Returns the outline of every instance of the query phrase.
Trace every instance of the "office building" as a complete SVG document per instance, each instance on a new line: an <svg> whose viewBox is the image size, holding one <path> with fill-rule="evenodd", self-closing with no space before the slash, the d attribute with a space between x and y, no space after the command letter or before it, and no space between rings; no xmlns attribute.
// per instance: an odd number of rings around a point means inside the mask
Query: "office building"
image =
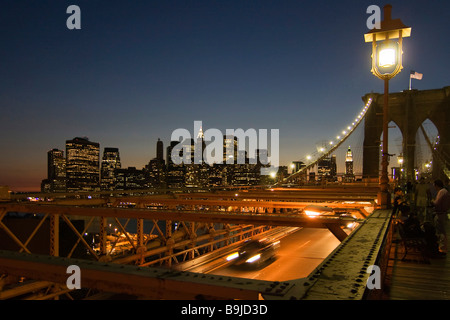
<svg viewBox="0 0 450 320"><path fill-rule="evenodd" d="M185 172L185 167L183 163L179 164L175 164L172 160L172 149L180 142L176 141L171 141L170 145L167 147L166 168L166 184L167 188L184 188ZM179 155L181 159L183 156L183 151L181 150Z"/></svg>
<svg viewBox="0 0 450 320"><path fill-rule="evenodd" d="M51 180L57 179L61 179L66 177L66 160L64 156L64 150L53 149L49 151L48 150L47 156L48 154L48 179Z"/></svg>
<svg viewBox="0 0 450 320"><path fill-rule="evenodd" d="M243 186L258 185L260 182L260 171L258 165L245 163L241 164L228 165L227 171L228 175L227 179L232 186Z"/></svg>
<svg viewBox="0 0 450 320"><path fill-rule="evenodd" d="M104 150L101 165L101 180L100 182L101 186L101 190L114 190L115 182L115 178L116 170L121 168L120 154L118 148L109 148L107 146Z"/></svg>
<svg viewBox="0 0 450 320"><path fill-rule="evenodd" d="M223 140L223 164L236 164L238 159L238 140L236 136L230 135L224 135Z"/></svg>
<svg viewBox="0 0 450 320"><path fill-rule="evenodd" d="M100 189L99 150L100 146L99 143L89 141L89 138L83 138L78 137L66 141L66 167L67 191L96 191Z"/></svg>
<svg viewBox="0 0 450 320"><path fill-rule="evenodd" d="M47 179L43 180L41 184L41 192L66 192L66 160L64 156L64 150L53 149L47 152L47 168L48 166L47 175Z"/></svg>
<svg viewBox="0 0 450 320"><path fill-rule="evenodd" d="M344 181L347 182L352 182L356 179L355 178L353 170L353 156L352 151L350 145L346 153L345 166L345 170Z"/></svg>
<svg viewBox="0 0 450 320"><path fill-rule="evenodd" d="M152 158L149 162L144 168L144 169L147 173L149 181L148 182L150 187L160 188L164 188L165 187L166 177L166 171L165 166L163 162L157 158Z"/></svg>
<svg viewBox="0 0 450 320"><path fill-rule="evenodd" d="M302 161L294 161L292 162L293 166L292 169L293 173L297 172L306 166L306 164Z"/></svg>
<svg viewBox="0 0 450 320"><path fill-rule="evenodd" d="M148 180L148 173L144 170L139 170L134 167L130 167L126 168L116 169L115 180L115 190L137 190L144 189L149 187Z"/></svg>
<svg viewBox="0 0 450 320"><path fill-rule="evenodd" d="M317 172L318 176L318 180L321 181L325 180L326 181L336 181L337 165L336 158L335 154L330 157L326 157L318 161L318 167Z"/></svg>
<svg viewBox="0 0 450 320"><path fill-rule="evenodd" d="M163 147L163 143L158 137L156 153L156 158L157 160L162 162L164 161L163 154L164 150Z"/></svg>

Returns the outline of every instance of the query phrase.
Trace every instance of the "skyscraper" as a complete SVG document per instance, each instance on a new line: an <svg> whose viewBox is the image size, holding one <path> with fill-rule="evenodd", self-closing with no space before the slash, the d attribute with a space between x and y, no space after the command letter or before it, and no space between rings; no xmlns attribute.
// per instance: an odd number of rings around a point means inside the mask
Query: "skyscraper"
<svg viewBox="0 0 450 320"><path fill-rule="evenodd" d="M104 150L101 166L101 190L114 190L115 180L115 176L116 170L121 168L120 156L118 148L110 148L106 147Z"/></svg>
<svg viewBox="0 0 450 320"><path fill-rule="evenodd" d="M64 150L53 149L49 151L48 150L47 156L48 154L48 180L52 180L60 178L65 178L66 176L66 160L64 157Z"/></svg>
<svg viewBox="0 0 450 320"><path fill-rule="evenodd" d="M163 143L158 137L156 152L156 158L151 159L147 165L143 169L146 174L148 179L147 183L149 187L158 187L160 188L165 186L166 171L166 167L164 162L163 153ZM169 154L168 154L166 159L169 159ZM169 152L169 147L167 151Z"/></svg>
<svg viewBox="0 0 450 320"><path fill-rule="evenodd" d="M158 138L157 144L156 157L157 160L163 162L163 142Z"/></svg>
<svg viewBox="0 0 450 320"><path fill-rule="evenodd" d="M345 169L345 175L344 179L346 182L350 182L354 181L353 164L353 157L350 145L349 147L346 154Z"/></svg>
<svg viewBox="0 0 450 320"><path fill-rule="evenodd" d="M223 140L223 164L236 164L238 159L238 138L232 135L224 135Z"/></svg>
<svg viewBox="0 0 450 320"><path fill-rule="evenodd" d="M179 164L175 164L172 160L172 151L175 146L180 142L177 141L171 141L170 145L167 148L167 155L166 159L167 163L166 170L166 184L168 188L180 188L184 187L185 173L185 167L183 163ZM179 154L180 157L183 157L183 149Z"/></svg>
<svg viewBox="0 0 450 320"><path fill-rule="evenodd" d="M318 180L320 181L324 180L331 181L335 181L336 179L337 166L336 163L336 157L337 156L333 155L330 157L326 157L318 161Z"/></svg>
<svg viewBox="0 0 450 320"><path fill-rule="evenodd" d="M100 189L99 178L100 180L99 163L99 150L100 146L99 143L89 141L89 138L83 138L78 137L66 141L66 166L67 188L68 191L94 191Z"/></svg>
<svg viewBox="0 0 450 320"><path fill-rule="evenodd" d="M115 190L135 190L144 189L148 187L148 176L146 170L139 170L134 167L130 167L126 168L116 169L116 177Z"/></svg>
<svg viewBox="0 0 450 320"><path fill-rule="evenodd" d="M337 159L336 155L332 155L330 161L331 170L330 172L332 181L336 181L337 175Z"/></svg>
<svg viewBox="0 0 450 320"><path fill-rule="evenodd" d="M47 152L47 157L48 161L47 162L48 170L47 179L43 180L42 183L41 188L43 192L66 192L66 160L64 156L64 150L53 149Z"/></svg>

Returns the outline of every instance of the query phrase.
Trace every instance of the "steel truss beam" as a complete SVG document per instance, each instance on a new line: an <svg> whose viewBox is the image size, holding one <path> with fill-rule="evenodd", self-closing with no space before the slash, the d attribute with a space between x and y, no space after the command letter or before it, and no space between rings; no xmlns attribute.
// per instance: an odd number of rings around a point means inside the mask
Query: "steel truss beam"
<svg viewBox="0 0 450 320"><path fill-rule="evenodd" d="M134 263L142 266L146 266L164 263L170 267L173 261L178 262L194 258L195 254L200 255L200 250L210 253L218 242L229 244L247 237L256 233L262 233L268 228L282 226L327 228L342 242L348 235L339 227L345 220L334 217L317 217L313 219L295 214L260 214L240 212L242 207L262 206L277 209L281 204L269 201L219 201L215 200L205 203L201 200L181 200L184 205L193 207L199 202L212 209L216 209L222 205L233 205L240 210L226 212L209 210L183 211L174 209L170 210L153 210L145 209L145 203L154 203L154 198L149 201L145 199L138 203L138 208L84 207L69 206L65 205L6 203L0 205L0 226L19 246L20 250L30 254L27 245L45 221L49 218L50 232L50 256L59 256L59 222L64 221L78 238L68 255L69 259L80 242L84 245L94 259L98 261L111 261L111 252L114 248L116 242L111 246L109 253L106 246L106 238L107 218L113 219L121 234L125 235L130 245L129 255L124 257L116 258L114 262L123 264ZM18 239L14 234L2 221L7 212L18 212L38 214L42 214L40 222L24 242ZM99 219L100 252L95 252L82 236L95 219ZM158 220L181 222L183 232L176 232L172 234L171 228L164 234L158 227ZM75 227L68 217L81 216L90 218L82 233ZM127 224L132 219L137 219L137 236L135 240L131 239L126 229ZM146 238L143 231L143 220L150 220L155 223L152 230ZM59 290L55 288L53 292L44 297L58 297L57 291L63 294L68 292L63 289ZM198 235L197 231L200 226L210 228L206 234ZM224 224L224 228L220 230L215 230L211 227L216 223ZM160 258L146 261L146 257L160 255ZM170 207L179 200L163 202ZM293 208L298 207L298 203L288 203L288 207ZM159 240L155 239L158 235L152 235L153 230L159 233ZM125 224L120 223L119 219L126 219Z"/></svg>
<svg viewBox="0 0 450 320"><path fill-rule="evenodd" d="M242 224L277 226L305 227L314 228L326 228L330 225L339 225L344 222L355 222L354 218L346 218L327 216L319 216L314 218L306 217L296 214L263 214L241 213L228 212L192 211L133 209L127 209L96 207L95 208L83 207L72 207L57 205L10 204L6 205L1 205L0 209L4 209L8 211L27 212L45 214L65 214L85 216L96 216L120 218L168 220L175 221L187 221L209 223Z"/></svg>
<svg viewBox="0 0 450 320"><path fill-rule="evenodd" d="M342 230L340 226L344 223L353 222L356 220L352 218L331 217L333 216L311 218L295 214L259 214L247 213L199 211L161 210L108 208L102 207L77 207L57 205L17 204L7 204L0 206L0 210L46 214L50 214L51 221L55 220L61 215L62 219L67 223L95 258L100 259L97 255L73 226L65 216L66 215L113 217L124 232L123 226L118 222L117 218L134 219L147 219L173 221L185 221L214 224L213 223L274 226L306 227L311 228L328 228L341 242L347 237L347 233ZM59 255L57 244L59 242L54 240L55 234L54 230L58 224L54 222L51 225L51 255ZM169 256L173 256L173 252L169 242L166 240L166 248ZM128 238L132 246L136 249L130 238ZM170 265L172 260L170 259L166 262Z"/></svg>
<svg viewBox="0 0 450 320"><path fill-rule="evenodd" d="M25 205L11 204L1 209L0 219L4 217L8 211L17 212L41 213L45 211L45 215L29 239L30 239L46 218L50 215L50 255L59 256L57 225L60 219L65 222L77 237L76 243L70 251L68 257L72 255L77 245L81 242L95 260L109 261L113 258L111 253L117 243L117 239L108 249L106 245L106 226L108 217L112 217L121 234L125 234L129 245L128 256L115 258L118 263L154 264L159 261L170 265L173 260L177 262L177 257L181 256L184 262L188 256L182 254L189 253L189 257L193 258L195 254L200 255L200 248L205 252L213 249L216 244L222 242L233 243L237 237L241 238L247 234L252 234L264 231L267 227L250 225L232 226L225 224L223 230L215 230L210 227L208 232L203 235L197 235L198 227L206 227L213 224L208 222L202 222L198 223L181 221L183 227L181 232L165 234L159 229L158 220L152 217L144 216L155 223L144 242L143 226L139 227L136 241L131 239L125 229L129 219L123 226L118 219L126 216L118 216L109 208L103 208L103 212L98 212L93 208L79 208L67 206L39 205ZM100 218L100 253L95 252L82 236L95 218ZM84 230L80 233L68 217L72 215L81 216L88 216L89 220ZM26 252L31 253L5 224L0 225L6 232ZM143 260L147 257L164 254L163 258L158 259L154 263ZM160 238L156 235L152 235L153 230L156 230ZM202 241L207 243L201 246L197 244ZM144 221L143 216L136 221ZM142 209L140 213L150 210ZM186 245L191 248L185 250Z"/></svg>
<svg viewBox="0 0 450 320"><path fill-rule="evenodd" d="M202 298L217 299L238 299L257 300L261 298L261 294L281 297L294 287L301 288L302 280L283 282L275 282L228 277L205 275L196 273L175 271L162 268L144 268L130 265L108 264L100 262L20 253L0 250L0 273L6 273L14 275L19 275L38 280L52 279L52 282L65 285L68 277L67 267L71 265L79 265L81 272L81 286L106 292L112 292L126 294L148 299L198 299Z"/></svg>
<svg viewBox="0 0 450 320"><path fill-rule="evenodd" d="M64 285L68 277L67 270L68 265L78 265L81 270L81 287L95 289L105 292L123 293L146 299L246 299L251 300L262 299L353 299L358 300L366 298L368 289L364 285L369 276L366 268L371 265L379 265L382 270L387 266L386 254L389 250L392 232L390 211L380 210L375 212L339 246L306 278L283 282L274 282L186 272L153 267L147 268L130 265L54 257L7 251L0 251L0 272L43 281L50 281Z"/></svg>

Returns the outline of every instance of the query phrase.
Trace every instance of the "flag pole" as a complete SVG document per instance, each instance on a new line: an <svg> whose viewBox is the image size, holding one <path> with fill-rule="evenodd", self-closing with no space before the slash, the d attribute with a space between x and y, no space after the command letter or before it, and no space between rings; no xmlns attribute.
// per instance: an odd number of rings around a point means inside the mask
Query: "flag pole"
<svg viewBox="0 0 450 320"><path fill-rule="evenodd" d="M409 90L411 90L411 75L413 71L410 71L409 84Z"/></svg>

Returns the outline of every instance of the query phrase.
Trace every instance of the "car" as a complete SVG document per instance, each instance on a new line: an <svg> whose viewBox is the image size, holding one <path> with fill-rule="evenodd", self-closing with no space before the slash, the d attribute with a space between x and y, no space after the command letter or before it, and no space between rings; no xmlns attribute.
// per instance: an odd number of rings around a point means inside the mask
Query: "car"
<svg viewBox="0 0 450 320"><path fill-rule="evenodd" d="M357 218L353 215L349 213L341 213L340 216L342 223L341 221L341 226L345 229L351 230L355 229L355 228L358 224Z"/></svg>
<svg viewBox="0 0 450 320"><path fill-rule="evenodd" d="M280 241L274 241L265 237L264 239L253 239L247 240L244 244L239 250L232 253L228 255L226 259L233 264L237 266L245 266L252 267L259 266L271 259L274 259L277 251L280 246Z"/></svg>
<svg viewBox="0 0 450 320"><path fill-rule="evenodd" d="M303 211L306 216L314 218L315 217L319 216L323 216L327 215L330 216L335 215L334 211L332 208L324 206L314 205L309 205L304 208L303 207Z"/></svg>

